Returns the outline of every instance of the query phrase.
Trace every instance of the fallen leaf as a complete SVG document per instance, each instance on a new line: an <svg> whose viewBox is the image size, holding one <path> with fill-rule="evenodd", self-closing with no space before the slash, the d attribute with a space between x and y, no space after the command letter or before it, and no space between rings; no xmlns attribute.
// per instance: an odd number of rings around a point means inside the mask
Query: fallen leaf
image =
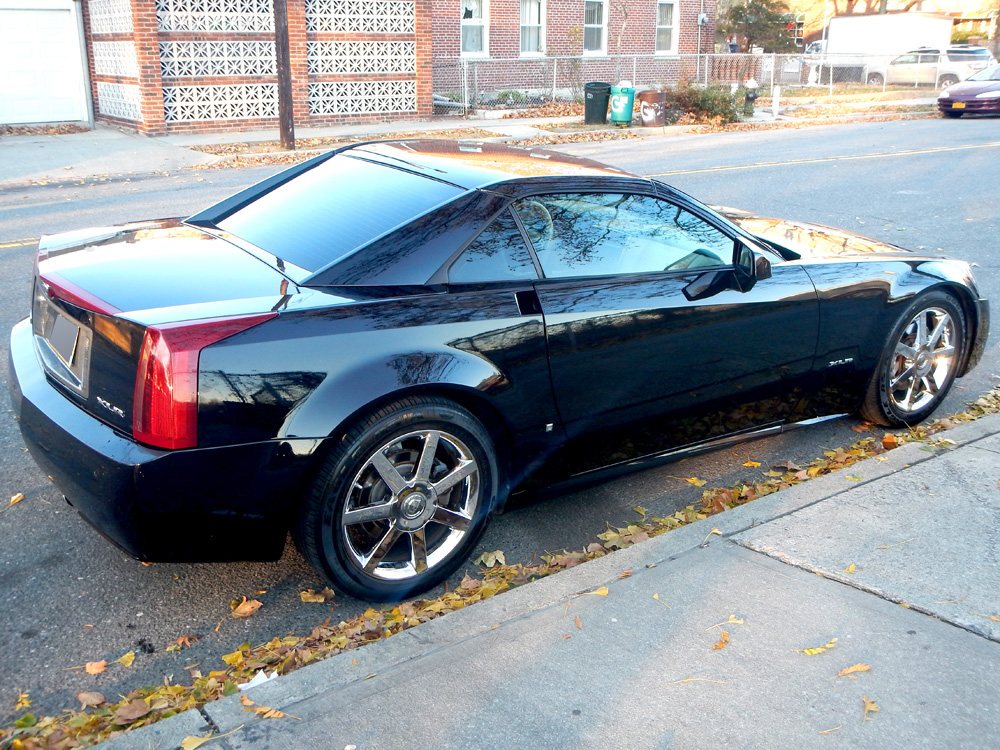
<svg viewBox="0 0 1000 750"><path fill-rule="evenodd" d="M636 506L633 510L638 513L644 520L647 514L647 509L641 506Z"/></svg>
<svg viewBox="0 0 1000 750"><path fill-rule="evenodd" d="M745 462L744 461L743 466L747 467L754 468L761 466L760 462L749 460Z"/></svg>
<svg viewBox="0 0 1000 750"><path fill-rule="evenodd" d="M253 706L256 704L244 694L240 694L239 698L242 705L247 706Z"/></svg>
<svg viewBox="0 0 1000 750"><path fill-rule="evenodd" d="M609 592L608 587L602 586L597 589L591 592L584 592L587 594L591 594L601 596L607 596Z"/></svg>
<svg viewBox="0 0 1000 750"><path fill-rule="evenodd" d="M683 481L687 482L695 486L701 487L707 483L707 480L703 480L696 477L677 477L671 475L670 478L674 478Z"/></svg>
<svg viewBox="0 0 1000 750"><path fill-rule="evenodd" d="M203 737L191 736L185 737L181 742L181 746L182 750L195 750L215 738L211 732Z"/></svg>
<svg viewBox="0 0 1000 750"><path fill-rule="evenodd" d="M850 474L852 475L845 475L845 478L850 481L859 482L857 481L862 481L862 477L858 475Z"/></svg>
<svg viewBox="0 0 1000 750"><path fill-rule="evenodd" d="M563 636L563 639L570 639L572 636L569 634L567 634Z"/></svg>
<svg viewBox="0 0 1000 750"><path fill-rule="evenodd" d="M307 589L300 592L300 601L308 603L326 603L332 600L336 594L331 588L324 588L321 592L316 592L312 589Z"/></svg>
<svg viewBox="0 0 1000 750"><path fill-rule="evenodd" d="M846 568L841 572L852 574L856 572L856 567L854 563L852 563Z"/></svg>
<svg viewBox="0 0 1000 750"><path fill-rule="evenodd" d="M836 677L851 676L857 673L864 672L870 672L871 668L869 664L858 663L844 669L837 673Z"/></svg>
<svg viewBox="0 0 1000 750"><path fill-rule="evenodd" d="M989 618L989 619L1000 622L1000 617L991 615Z"/></svg>
<svg viewBox="0 0 1000 750"><path fill-rule="evenodd" d="M898 439L894 434L890 433L886 433L882 439L882 445L885 450L890 450L894 449L899 446Z"/></svg>
<svg viewBox="0 0 1000 750"><path fill-rule="evenodd" d="M826 644L822 646L805 648L806 649L796 649L795 652L807 655L815 655L820 654L834 647L838 638L833 638Z"/></svg>
<svg viewBox="0 0 1000 750"><path fill-rule="evenodd" d="M22 501L24 497L23 493L17 493L11 497L9 505L12 506Z"/></svg>
<svg viewBox="0 0 1000 750"><path fill-rule="evenodd" d="M142 698L137 698L123 705L115 711L115 717L118 724L129 724L139 719L148 714L151 709Z"/></svg>
<svg viewBox="0 0 1000 750"><path fill-rule="evenodd" d="M121 663L125 668L131 667L134 661L135 657L134 651L130 651L115 660L116 663Z"/></svg>
<svg viewBox="0 0 1000 750"><path fill-rule="evenodd" d="M718 642L716 642L712 647L713 651L714 650L724 649L730 641L730 637L728 632L724 630L721 630L721 636Z"/></svg>
<svg viewBox="0 0 1000 750"><path fill-rule="evenodd" d="M802 467L792 461L788 460L787 461L776 463L771 464L773 467L784 468L790 471L799 471Z"/></svg>
<svg viewBox="0 0 1000 750"><path fill-rule="evenodd" d="M244 618L249 617L254 613L262 606L262 602L255 600L248 600L244 595L241 602L234 604L232 614L233 618Z"/></svg>
<svg viewBox="0 0 1000 750"><path fill-rule="evenodd" d="M582 629L582 623L579 616L575 616L575 622L576 626L578 629Z"/></svg>
<svg viewBox="0 0 1000 750"><path fill-rule="evenodd" d="M81 703L81 709L100 705L105 702L105 697L99 692L79 692L76 697Z"/></svg>
<svg viewBox="0 0 1000 750"><path fill-rule="evenodd" d="M15 710L19 710L27 708L32 704L28 692L21 692L19 689L18 692L19 696L15 704Z"/></svg>
<svg viewBox="0 0 1000 750"><path fill-rule="evenodd" d="M101 673L105 670L107 663L106 659L101 661L87 662L85 666L85 670L87 674L96 675Z"/></svg>
<svg viewBox="0 0 1000 750"><path fill-rule="evenodd" d="M869 713L879 712L880 708L876 702L871 700L865 695L863 696L864 708L863 722L870 720Z"/></svg>
<svg viewBox="0 0 1000 750"><path fill-rule="evenodd" d="M492 551L485 551L473 560L473 564L482 565L487 568L493 568L498 561L502 565L506 565L504 553L500 550L496 550Z"/></svg>
<svg viewBox="0 0 1000 750"><path fill-rule="evenodd" d="M822 730L818 733L823 735L830 734L841 729L842 725L826 730Z"/></svg>
<svg viewBox="0 0 1000 750"><path fill-rule="evenodd" d="M633 570L629 569L628 570L624 570L620 575L619 573L618 579L624 579L629 577L632 575L632 571Z"/></svg>
<svg viewBox="0 0 1000 750"><path fill-rule="evenodd" d="M34 714L29 713L24 715L19 719L14 722L14 726L20 728L29 728L35 726L38 721Z"/></svg>

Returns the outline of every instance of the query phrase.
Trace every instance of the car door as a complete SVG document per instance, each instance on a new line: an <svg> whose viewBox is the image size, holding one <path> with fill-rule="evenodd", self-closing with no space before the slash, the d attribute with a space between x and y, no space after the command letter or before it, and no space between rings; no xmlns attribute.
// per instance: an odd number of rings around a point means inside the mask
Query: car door
<svg viewBox="0 0 1000 750"><path fill-rule="evenodd" d="M895 58L891 61L887 69L886 80L886 84L899 84L912 85L917 82L918 76L918 63L916 54L910 53Z"/></svg>
<svg viewBox="0 0 1000 750"><path fill-rule="evenodd" d="M552 383L559 412L570 437L671 413L672 427L635 453L658 451L781 420L794 407L796 383L810 371L818 327L818 303L812 283L802 269L774 258L772 276L741 292L734 283L734 250L748 251L728 224L701 207L640 192L591 192L537 194L516 200L512 205L532 245L543 276L535 285L544 316ZM761 400L778 395L769 405Z"/></svg>

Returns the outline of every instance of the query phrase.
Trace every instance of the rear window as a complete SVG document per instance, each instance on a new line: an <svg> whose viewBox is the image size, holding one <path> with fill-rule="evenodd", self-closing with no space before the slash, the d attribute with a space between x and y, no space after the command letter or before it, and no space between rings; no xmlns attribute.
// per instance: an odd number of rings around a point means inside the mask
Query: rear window
<svg viewBox="0 0 1000 750"><path fill-rule="evenodd" d="M947 56L950 61L972 61L989 62L992 58L988 50L984 49L978 50L968 50L948 51Z"/></svg>
<svg viewBox="0 0 1000 750"><path fill-rule="evenodd" d="M218 227L312 273L340 260L368 242L464 192L461 188L404 171L376 164L345 155L338 155L258 198L220 222Z"/></svg>

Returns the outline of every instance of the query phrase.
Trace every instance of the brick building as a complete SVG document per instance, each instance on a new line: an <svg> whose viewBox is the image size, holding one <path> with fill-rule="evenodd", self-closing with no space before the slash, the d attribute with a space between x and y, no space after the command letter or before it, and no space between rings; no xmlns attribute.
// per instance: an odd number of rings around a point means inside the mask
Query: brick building
<svg viewBox="0 0 1000 750"><path fill-rule="evenodd" d="M454 88L460 66L465 80L471 65L477 90L509 86L514 89L537 89L574 87L584 80L604 80L614 82L623 79L675 81L698 67L697 55L713 53L716 21L716 0L514 0L432 0L435 92Z"/></svg>
<svg viewBox="0 0 1000 750"><path fill-rule="evenodd" d="M197 130L234 130L277 125L277 78L272 0L83 0L83 17L96 119L153 133ZM287 0L294 120L301 126L378 121L423 117L431 114L431 46L429 0Z"/></svg>
<svg viewBox="0 0 1000 750"><path fill-rule="evenodd" d="M634 80L673 82L691 72L692 58L713 51L716 0L287 0L294 122L304 126L425 118L433 114L433 94L447 94L468 104L484 100L479 92L507 89L579 96L583 80ZM277 85L273 0L0 0L2 70L0 74L0 123L86 119L89 107L97 120L152 134L198 130L239 130L277 125Z"/></svg>

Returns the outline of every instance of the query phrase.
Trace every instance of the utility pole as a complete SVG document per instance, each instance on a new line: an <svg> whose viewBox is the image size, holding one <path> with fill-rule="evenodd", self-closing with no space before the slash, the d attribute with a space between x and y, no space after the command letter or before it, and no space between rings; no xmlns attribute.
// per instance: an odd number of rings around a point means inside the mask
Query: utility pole
<svg viewBox="0 0 1000 750"><path fill-rule="evenodd" d="M276 64L278 83L278 107L280 144L283 150L295 150L294 119L292 96L290 49L288 27L287 4L286 0L273 0Z"/></svg>

